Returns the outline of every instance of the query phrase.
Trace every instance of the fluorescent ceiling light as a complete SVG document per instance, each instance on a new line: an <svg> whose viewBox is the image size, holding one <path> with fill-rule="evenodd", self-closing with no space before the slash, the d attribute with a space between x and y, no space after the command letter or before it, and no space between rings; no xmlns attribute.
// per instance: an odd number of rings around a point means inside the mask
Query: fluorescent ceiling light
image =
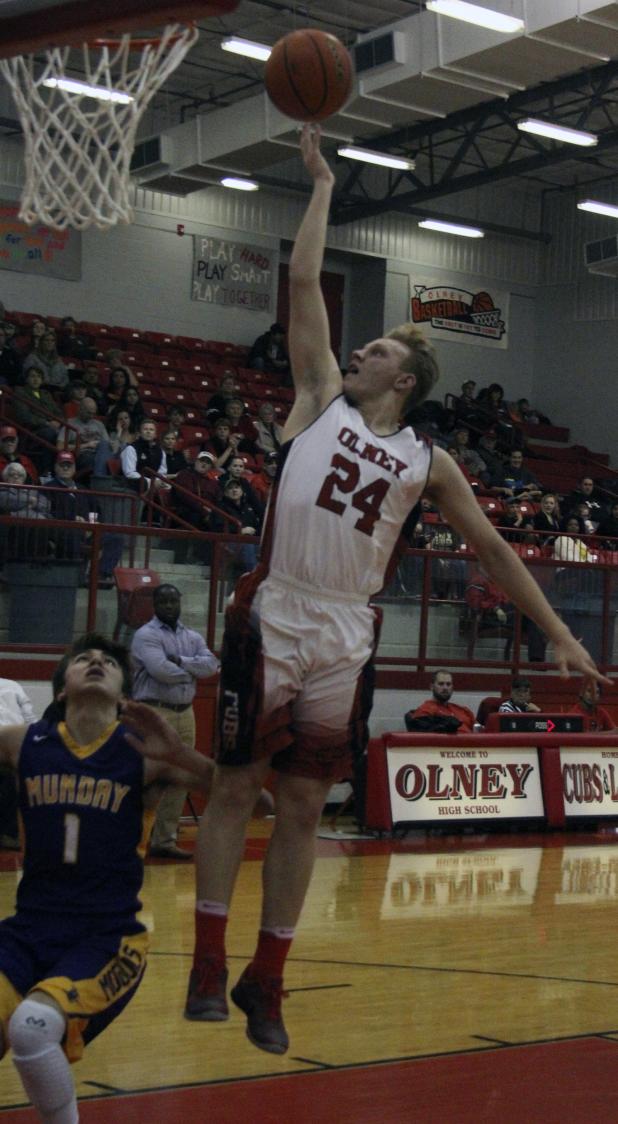
<svg viewBox="0 0 618 1124"><path fill-rule="evenodd" d="M241 38L235 36L231 36L221 42L221 48L229 52L241 55L262 61L266 61L269 57L272 51L270 46Z"/></svg>
<svg viewBox="0 0 618 1124"><path fill-rule="evenodd" d="M588 199L578 203L577 208L581 210L599 214L614 218L618 218L618 206L608 204L598 201Z"/></svg>
<svg viewBox="0 0 618 1124"><path fill-rule="evenodd" d="M255 182L250 180L233 177L223 177L220 182L223 186L243 191L254 191L259 189L259 185Z"/></svg>
<svg viewBox="0 0 618 1124"><path fill-rule="evenodd" d="M133 97L125 93L104 87L94 86L87 83L62 77L58 79L50 78L43 81L42 85L51 88L57 88L67 92L91 97L98 100L123 104L128 104L134 101Z"/></svg>
<svg viewBox="0 0 618 1124"><path fill-rule="evenodd" d="M418 222L418 226L422 228L467 237L476 238L480 238L484 237L484 232L477 228L443 221L426 219Z"/></svg>
<svg viewBox="0 0 618 1124"><path fill-rule="evenodd" d="M460 0L427 0L426 5L427 10L446 16L462 20L476 25L507 34L512 34L525 29L524 20L502 14L502 13Z"/></svg>
<svg viewBox="0 0 618 1124"><path fill-rule="evenodd" d="M416 166L414 161L403 157L399 157L378 151L369 150L353 146L342 146L337 149L338 155L369 163L401 170L411 170Z"/></svg>
<svg viewBox="0 0 618 1124"><path fill-rule="evenodd" d="M518 122L516 126L519 130L582 146L595 146L598 142L598 137L594 134L551 123L529 118Z"/></svg>

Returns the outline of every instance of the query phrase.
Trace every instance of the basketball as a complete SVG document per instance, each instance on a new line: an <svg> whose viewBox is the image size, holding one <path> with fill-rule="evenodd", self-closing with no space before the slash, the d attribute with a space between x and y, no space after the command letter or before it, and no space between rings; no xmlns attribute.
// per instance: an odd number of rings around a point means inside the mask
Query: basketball
<svg viewBox="0 0 618 1124"><path fill-rule="evenodd" d="M265 68L265 84L269 98L280 112L295 120L314 122L323 120L341 109L349 97L352 83L352 59L345 46L334 36L319 30L303 29L288 33L275 44Z"/></svg>

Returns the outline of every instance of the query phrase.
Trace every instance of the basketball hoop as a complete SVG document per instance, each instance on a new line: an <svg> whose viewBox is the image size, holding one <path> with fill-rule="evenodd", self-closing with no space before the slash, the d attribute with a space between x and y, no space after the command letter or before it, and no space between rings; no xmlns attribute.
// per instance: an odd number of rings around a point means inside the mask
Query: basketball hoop
<svg viewBox="0 0 618 1124"><path fill-rule="evenodd" d="M195 24L167 26L159 38L134 39L129 33L116 40L97 40L81 45L84 79L67 87L70 47L53 47L44 52L44 62L32 54L0 60L0 70L11 87L24 135L26 176L19 217L29 225L38 222L54 229L84 229L93 224L104 229L121 222L130 222L134 214L130 199L130 167L139 123L151 99L186 56L200 34Z"/></svg>

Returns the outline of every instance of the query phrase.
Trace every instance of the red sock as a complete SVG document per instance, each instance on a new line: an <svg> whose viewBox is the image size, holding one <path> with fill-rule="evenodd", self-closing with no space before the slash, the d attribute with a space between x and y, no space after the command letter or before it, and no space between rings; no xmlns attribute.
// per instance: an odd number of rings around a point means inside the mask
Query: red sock
<svg viewBox="0 0 618 1124"><path fill-rule="evenodd" d="M269 930L260 929L256 951L250 967L251 974L272 978L279 978L283 976L284 965L292 942L292 936L280 936Z"/></svg>
<svg viewBox="0 0 618 1124"><path fill-rule="evenodd" d="M227 913L211 912L203 908L195 908L195 944L193 962L193 968L197 967L206 959L211 959L220 963L223 968L226 960L225 939L225 932L228 918Z"/></svg>

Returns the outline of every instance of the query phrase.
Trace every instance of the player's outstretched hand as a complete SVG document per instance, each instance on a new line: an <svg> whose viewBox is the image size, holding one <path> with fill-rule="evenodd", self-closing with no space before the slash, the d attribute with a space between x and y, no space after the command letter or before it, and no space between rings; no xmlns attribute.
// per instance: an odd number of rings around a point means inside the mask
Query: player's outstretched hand
<svg viewBox="0 0 618 1124"><path fill-rule="evenodd" d="M567 632L558 640L553 642L555 658L561 678L568 678L570 670L579 672L588 678L610 686L612 681L601 673L590 655L580 642L571 633Z"/></svg>
<svg viewBox="0 0 618 1124"><path fill-rule="evenodd" d="M158 761L173 762L184 750L183 744L178 734L167 722L159 711L146 704L128 700L121 708L121 721L127 729L126 739L132 747L144 756Z"/></svg>
<svg viewBox="0 0 618 1124"><path fill-rule="evenodd" d="M321 151L320 144L321 134L320 127L315 124L305 124L301 132L300 146L303 160L308 171L314 180L322 179L334 184L334 176Z"/></svg>

